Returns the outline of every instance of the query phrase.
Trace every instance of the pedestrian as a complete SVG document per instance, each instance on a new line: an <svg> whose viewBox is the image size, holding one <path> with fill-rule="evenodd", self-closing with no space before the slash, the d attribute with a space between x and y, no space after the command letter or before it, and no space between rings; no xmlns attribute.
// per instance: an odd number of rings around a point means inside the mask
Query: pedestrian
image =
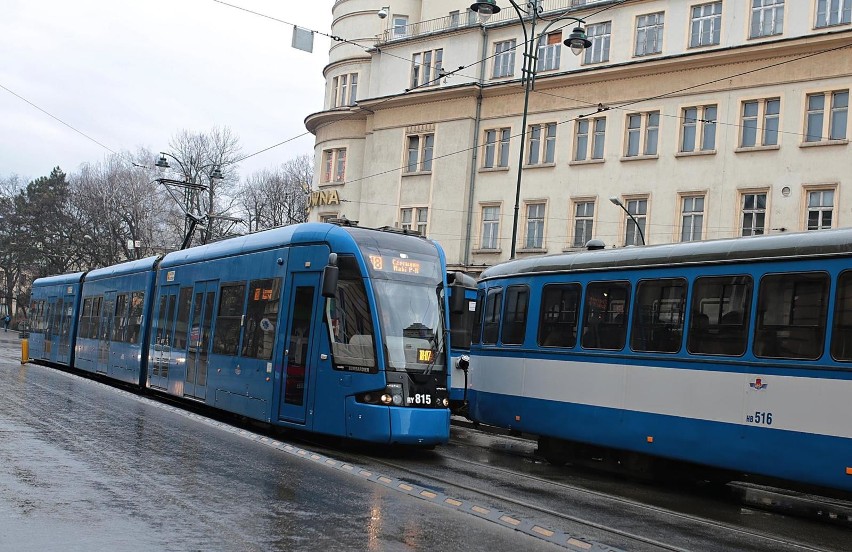
<svg viewBox="0 0 852 552"><path fill-rule="evenodd" d="M10 322L10 315L6 314L3 319L4 331L5 333L6 331L7 333Z"/></svg>

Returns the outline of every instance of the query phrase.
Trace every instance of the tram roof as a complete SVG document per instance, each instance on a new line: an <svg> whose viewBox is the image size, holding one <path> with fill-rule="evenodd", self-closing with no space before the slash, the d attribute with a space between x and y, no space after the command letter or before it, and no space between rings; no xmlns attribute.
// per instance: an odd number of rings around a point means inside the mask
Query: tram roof
<svg viewBox="0 0 852 552"><path fill-rule="evenodd" d="M70 273L39 278L33 281L33 287L56 285L60 285L79 284L86 273L84 272L77 272L73 273Z"/></svg>
<svg viewBox="0 0 852 552"><path fill-rule="evenodd" d="M99 279L104 278L150 271L156 266L157 261L162 257L158 255L131 261L92 270L87 273L85 279L87 282Z"/></svg>
<svg viewBox="0 0 852 552"><path fill-rule="evenodd" d="M703 241L582 251L512 260L488 268L481 275L480 280L515 275L571 271L649 267L679 264L707 264L772 260L801 257L822 257L852 253L852 228L731 238Z"/></svg>

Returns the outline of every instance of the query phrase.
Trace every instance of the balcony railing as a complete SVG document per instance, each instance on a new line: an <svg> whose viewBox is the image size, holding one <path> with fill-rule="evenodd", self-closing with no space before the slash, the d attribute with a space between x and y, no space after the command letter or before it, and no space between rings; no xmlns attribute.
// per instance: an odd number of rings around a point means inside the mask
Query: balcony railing
<svg viewBox="0 0 852 552"><path fill-rule="evenodd" d="M377 37L379 44L415 37L444 32L459 28L477 26L479 22L476 13L468 9L466 12L461 12L442 17L401 26L392 26L384 30L382 34ZM613 0L540 0L543 15L560 12L588 5L615 1ZM517 13L510 6L503 8L500 12L489 19L488 26L517 20ZM526 2L519 2L520 6Z"/></svg>

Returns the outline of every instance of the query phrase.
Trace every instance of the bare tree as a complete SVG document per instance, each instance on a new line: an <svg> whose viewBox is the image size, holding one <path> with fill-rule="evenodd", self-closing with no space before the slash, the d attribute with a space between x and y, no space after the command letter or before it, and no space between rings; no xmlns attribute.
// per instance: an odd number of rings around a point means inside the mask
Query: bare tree
<svg viewBox="0 0 852 552"><path fill-rule="evenodd" d="M16 204L15 198L25 187L21 178L17 174L4 178L0 178L0 269L3 273L2 280L2 298L3 312L15 316L15 301L19 311L26 315L26 310L29 300L29 295L27 283L28 279L25 274L25 265L23 261L26 249L32 245L28 243L28 237L23 235L19 230L20 222L15 208Z"/></svg>
<svg viewBox="0 0 852 552"><path fill-rule="evenodd" d="M243 216L251 232L281 226L303 222L307 220L306 210L310 183L313 177L312 156L302 155L282 164L277 170L267 170L256 172L249 176L240 189L238 196Z"/></svg>

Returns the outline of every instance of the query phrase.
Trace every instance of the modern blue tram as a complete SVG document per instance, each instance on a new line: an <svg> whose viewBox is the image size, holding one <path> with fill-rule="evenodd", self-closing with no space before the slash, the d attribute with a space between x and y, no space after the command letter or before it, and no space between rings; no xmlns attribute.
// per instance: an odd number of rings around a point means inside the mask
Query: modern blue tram
<svg viewBox="0 0 852 552"><path fill-rule="evenodd" d="M477 313L477 284L475 279L471 276L462 272L448 272L447 276L450 308L450 328L451 332L450 345L450 388L449 395L451 412L461 414L465 414L467 410L467 387L470 347L473 326Z"/></svg>
<svg viewBox="0 0 852 552"><path fill-rule="evenodd" d="M540 452L549 460L560 464L573 459L578 451L592 449L614 452L628 465L640 459L659 457L852 492L852 303L852 228L824 231L581 252L510 261L487 269L479 280L481 313L474 332L470 369L470 416L473 420L538 436Z"/></svg>
<svg viewBox="0 0 852 552"><path fill-rule="evenodd" d="M53 362L279 426L372 442L431 446L449 440L447 289L445 259L441 247L431 240L393 230L307 222L79 274L38 279L33 283L31 357ZM64 323L49 315L62 290L70 317L69 337L74 355L46 357L56 339L54 328Z"/></svg>

